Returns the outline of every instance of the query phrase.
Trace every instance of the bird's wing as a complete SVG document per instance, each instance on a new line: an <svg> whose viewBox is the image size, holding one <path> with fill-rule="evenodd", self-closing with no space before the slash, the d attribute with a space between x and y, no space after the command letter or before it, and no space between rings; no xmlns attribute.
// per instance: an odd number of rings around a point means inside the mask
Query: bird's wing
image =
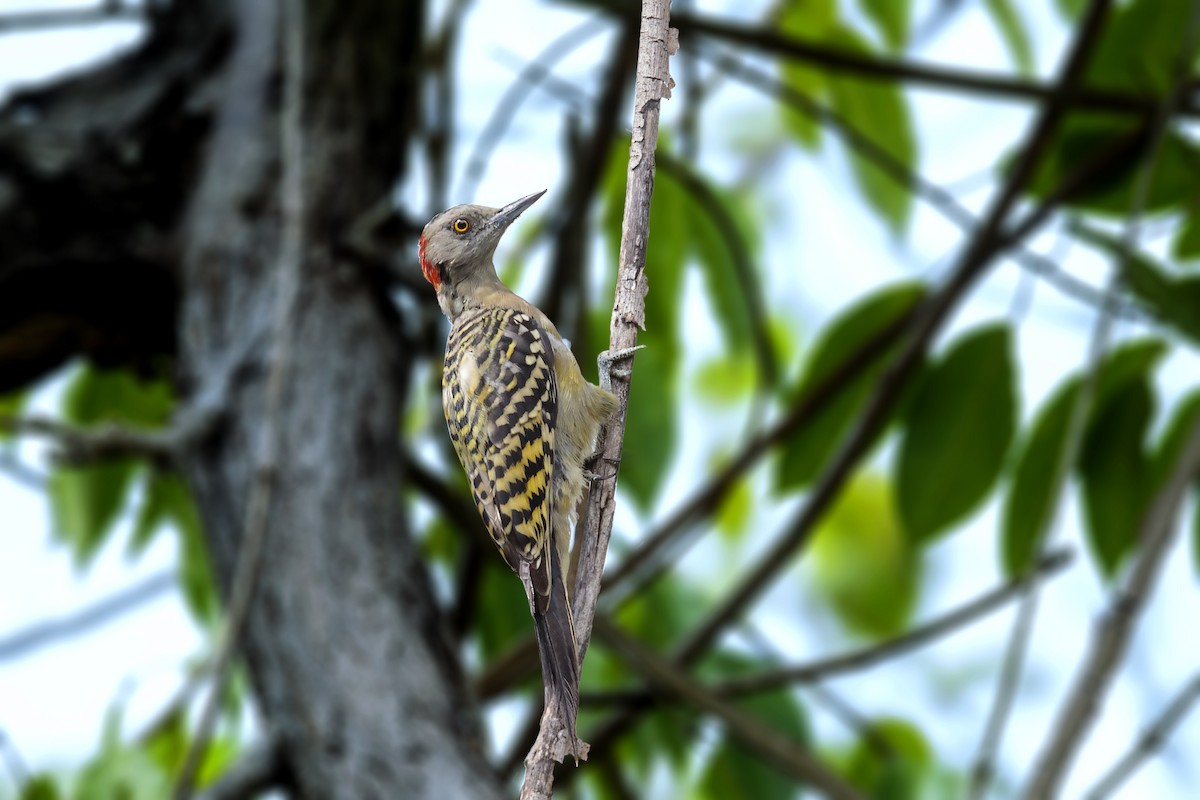
<svg viewBox="0 0 1200 800"><path fill-rule="evenodd" d="M443 380L444 405L452 440L470 480L478 509L491 535L510 567L519 572L521 561L527 562L531 588L539 609L544 611L550 592L551 502L557 398L554 357L547 335L534 318L519 310L496 308L462 316L451 331Z"/></svg>

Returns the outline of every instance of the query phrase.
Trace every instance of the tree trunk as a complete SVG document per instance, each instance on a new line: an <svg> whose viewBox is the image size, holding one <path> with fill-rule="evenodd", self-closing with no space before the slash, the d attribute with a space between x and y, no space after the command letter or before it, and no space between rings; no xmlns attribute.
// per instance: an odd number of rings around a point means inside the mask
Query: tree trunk
<svg viewBox="0 0 1200 800"><path fill-rule="evenodd" d="M265 396L278 288L280 235L280 3L235 3L232 10L234 35L212 137L183 231L184 272L179 342L182 382L192 404L221 409L219 426L186 456L186 471L201 511L221 589L228 598L243 536L246 502L262 467L273 484L264 558L244 637L244 651L264 717L279 736L299 795L306 798L498 797L497 782L482 759L477 719L466 698L457 659L443 636L441 619L418 551L403 524L397 429L408 355L398 348L386 309L367 281L335 255L335 241L355 217L385 194L400 168L415 105L415 67L422 22L421 3L378 2L351 6L308 2L303 97L305 247L282 401L269 422ZM262 466L267 425L277 426L278 462Z"/></svg>

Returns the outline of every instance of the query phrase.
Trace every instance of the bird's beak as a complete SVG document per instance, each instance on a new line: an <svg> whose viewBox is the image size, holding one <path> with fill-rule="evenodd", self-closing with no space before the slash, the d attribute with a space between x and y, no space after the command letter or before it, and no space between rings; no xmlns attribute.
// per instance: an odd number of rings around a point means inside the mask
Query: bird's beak
<svg viewBox="0 0 1200 800"><path fill-rule="evenodd" d="M525 210L540 198L547 190L543 190L524 197L513 202L500 209L488 222L488 226L503 231Z"/></svg>

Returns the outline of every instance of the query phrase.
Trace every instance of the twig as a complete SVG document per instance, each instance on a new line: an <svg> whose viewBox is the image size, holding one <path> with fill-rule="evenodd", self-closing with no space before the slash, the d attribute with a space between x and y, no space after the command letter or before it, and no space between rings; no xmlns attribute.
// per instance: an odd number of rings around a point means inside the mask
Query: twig
<svg viewBox="0 0 1200 800"><path fill-rule="evenodd" d="M822 706L827 712L861 740L881 759L885 761L895 760L897 753L892 744L881 732L877 726L835 692L818 683L812 683L807 688L808 695L814 704Z"/></svg>
<svg viewBox="0 0 1200 800"><path fill-rule="evenodd" d="M894 156L873 137L856 127L837 112L768 74L727 55L714 56L701 49L701 55L713 60L716 68L747 85L769 94L840 136L853 151L876 166L883 174L927 203L949 221L968 234L973 233L979 223L975 215L946 188L926 178ZM1093 307L1099 307L1104 301L1103 293L1061 269L1054 259L1044 257L1018 242L1003 254L1029 272L1043 279L1064 294ZM1118 315L1146 321L1147 315L1139 306L1125 302L1116 308Z"/></svg>
<svg viewBox="0 0 1200 800"><path fill-rule="evenodd" d="M730 260L737 277L738 292L750 327L750 337L763 384L773 389L779 382L779 369L769 330L769 320L762 289L761 271L756 269L751 251L731 213L710 185L700 178L698 174L679 159L665 151L659 155L661 169L689 192L698 206L705 212L729 253Z"/></svg>
<svg viewBox="0 0 1200 800"><path fill-rule="evenodd" d="M645 252L649 231L649 210L653 188L660 105L670 94L669 56L675 49L674 33L669 26L669 0L643 0L636 75L632 129L622 233L609 346L612 353L635 345L637 329L644 326ZM616 469L619 465L630 381L617 381L613 388L620 402L620 409L605 429L600 447L601 457L614 467L612 479L593 480L573 592L574 621L581 665L587 652L613 519ZM564 721L543 715L540 733L527 759L526 777L521 791L522 800L552 797L555 743Z"/></svg>
<svg viewBox="0 0 1200 800"><path fill-rule="evenodd" d="M30 778L30 771L15 744L4 730L0 728L0 756L19 794L24 788Z"/></svg>
<svg viewBox="0 0 1200 800"><path fill-rule="evenodd" d="M1012 239L1001 232L1008 216L1029 183L1068 106L1061 99L1072 94L1088 57L1099 36L1100 22L1110 0L1097 0L1081 28L1053 98L1041 109L1027 142L1021 149L1006 183L945 284L919 308L899 354L880 380L859 419L816 484L792 527L759 559L725 599L676 651L675 663L681 667L694 663L735 619L770 586L777 575L808 540L821 517L870 446L938 330L975 280ZM636 709L629 709L609 719L593 737L594 746L601 750L633 721ZM1026 234L1066 192L1056 192L1014 230ZM1083 180L1083 171L1064 182L1071 184Z"/></svg>
<svg viewBox="0 0 1200 800"><path fill-rule="evenodd" d="M840 800L861 800L859 793L797 742L789 741L702 686L665 658L655 653L621 630L608 617L598 616L595 621L595 631L611 649L655 686L685 702L688 706L706 711L722 721L730 735L755 755L822 794Z"/></svg>
<svg viewBox="0 0 1200 800"><path fill-rule="evenodd" d="M778 668L713 684L711 690L723 697L734 698L773 690L784 686L813 682L867 669L937 641L969 625L1002 607L1021 591L1022 579L1013 579L994 588L956 608L892 639L845 653L794 666ZM592 705L636 702L650 699L650 693L644 690L632 692L589 693L581 696L581 702ZM1063 570L1070 564L1072 557L1069 550L1060 550L1043 557L1033 569L1045 579Z"/></svg>
<svg viewBox="0 0 1200 800"><path fill-rule="evenodd" d="M449 188L449 161L454 134L455 91L453 50L457 42L469 0L451 0L444 14L442 28L432 40L424 59L426 68L433 78L432 90L439 101L428 106L432 111L432 118L428 123L425 137L430 207L438 210L447 206L446 194Z"/></svg>
<svg viewBox="0 0 1200 800"><path fill-rule="evenodd" d="M47 484L48 477L40 471L28 466L20 460L14 449L4 448L0 455L0 470L7 474L15 481L29 489L36 491L45 491Z"/></svg>
<svg viewBox="0 0 1200 800"><path fill-rule="evenodd" d="M488 539L480 517L468 498L454 491L450 485L407 451L401 450L401 458L410 483L438 508L444 518L452 522L454 529L464 532L466 545L455 585L458 589L458 597L450 613L450 627L453 634L460 638L469 630L474 612L480 584L479 577L489 551L482 545Z"/></svg>
<svg viewBox="0 0 1200 800"><path fill-rule="evenodd" d="M1039 757L1028 789L1023 796L1032 800L1046 800L1059 796L1062 781L1093 722L1113 677L1125 653L1135 625L1148 601L1175 536L1181 526L1174 523L1189 485L1200 470L1200 418L1192 426L1182 453L1166 483L1155 496L1139 527L1140 549L1126 585L1116 592L1090 643L1082 668L1052 729L1051 738Z"/></svg>
<svg viewBox="0 0 1200 800"><path fill-rule="evenodd" d="M105 624L155 599L176 586L175 576L169 571L156 574L118 592L84 609L52 619L39 622L0 638L0 661L16 659L63 639L78 636Z"/></svg>
<svg viewBox="0 0 1200 800"><path fill-rule="evenodd" d="M523 66L519 73L496 104L487 122L476 139L463 171L457 196L464 198L474 197L485 173L492 154L524 101L548 74L555 64L604 29L597 19L589 19L565 32L551 42L529 62Z"/></svg>
<svg viewBox="0 0 1200 800"><path fill-rule="evenodd" d="M1052 101L1042 109L1028 143L1022 150L1003 189L945 285L922 307L900 354L881 379L856 426L814 488L796 525L788 535L769 549L739 586L680 648L679 658L688 663L704 651L725 627L762 593L796 550L806 543L817 523L871 443L949 312L1002 248L1000 232L1012 208L1028 184L1065 111L1065 104ZM1060 82L1062 89L1055 97L1067 94L1076 84L1100 30L1102 20L1110 0L1097 0L1083 26Z"/></svg>
<svg viewBox="0 0 1200 800"><path fill-rule="evenodd" d="M51 439L58 449L53 457L62 463L76 465L123 457L147 458L161 465L167 465L171 463L181 444L181 434L176 430L156 431L130 428L109 424L88 428L81 428L64 424L54 419L38 416L19 417L0 415L0 430L15 434L35 436Z"/></svg>
<svg viewBox="0 0 1200 800"><path fill-rule="evenodd" d="M147 14L145 7L151 4L138 5L117 0L104 0L89 8L82 8L55 10L35 10L9 13L0 15L0 34L49 30L73 27L80 27L112 22L133 21L144 21Z"/></svg>
<svg viewBox="0 0 1200 800"><path fill-rule="evenodd" d="M1133 774L1143 763L1163 748L1174 729L1187 715L1200 698L1200 673L1197 673L1182 689L1137 740L1131 750L1119 759L1084 796L1084 800L1102 800L1114 794Z"/></svg>
<svg viewBox="0 0 1200 800"><path fill-rule="evenodd" d="M264 740L251 746L211 785L197 795L197 800L251 800L270 789L277 787L283 781L284 765L282 744L277 735L268 735Z"/></svg>
<svg viewBox="0 0 1200 800"><path fill-rule="evenodd" d="M1038 549L1046 547L1070 468L1077 460L1098 387L1100 371L1112 334L1116 305L1122 283L1120 270L1113 271L1091 336L1085 382L1080 388L1071 407L1065 442L1059 453L1051 481L1051 501L1044 510L1045 518L1037 521ZM984 796L993 777L995 760L1015 699L1033 633L1041 585L1035 576L1030 576L1006 650L999 685L989 713L979 753L973 766L968 796L973 800L978 800ZM1123 240L1124 255L1127 259L1136 248L1141 216L1147 203L1172 111L1182 102L1190 61L1181 57L1181 67L1172 91L1157 108L1150 125L1148 155L1139 168L1131 200L1130 213ZM1183 53L1194 53L1196 36L1200 31L1200 3L1194 3L1189 27L1184 37Z"/></svg>
<svg viewBox="0 0 1200 800"><path fill-rule="evenodd" d="M844 72L871 79L963 92L975 98L1045 103L1052 100L1072 110L1092 110L1147 117L1154 113L1157 98L1127 92L1080 87L1064 93L1059 86L1036 81L963 69L949 68L905 59L851 52L819 41L781 34L770 25L747 24L709 15L678 13L673 17L673 24L685 38L692 33L715 40L734 43L745 46L757 55L769 54L820 66L834 72ZM603 9L623 15L631 13L633 0L574 0L580 5ZM1190 101L1179 113L1189 117L1200 115L1200 105Z"/></svg>
<svg viewBox="0 0 1200 800"><path fill-rule="evenodd" d="M742 451L679 506L655 529L646 534L635 550L627 554L616 567L604 575L601 590L609 610L618 608L659 577L673 563L686 534L698 530L699 523L711 516L743 475L776 447L814 418L839 392L879 358L911 322L912 314L905 314L865 342L824 379L805 393L783 418L746 444ZM536 668L537 658L536 645L531 635L514 646L478 679L475 690L482 699L494 697Z"/></svg>
<svg viewBox="0 0 1200 800"><path fill-rule="evenodd" d="M538 304L566 338L577 343L585 327L583 323L586 297L583 289L589 243L588 228L593 199L598 189L616 137L623 103L627 95L627 87L635 69L639 43L637 18L631 13L621 27L613 44L603 87L596 99L589 132L586 138L570 137L568 143L572 167L561 208L550 223L555 236L549 266L549 279L542 302Z"/></svg>
<svg viewBox="0 0 1200 800"><path fill-rule="evenodd" d="M281 235L277 269L278 281L272 346L274 351L264 393L266 431L261 459L256 467L245 514L244 531L231 586L226 623L214 660L212 689L203 706L197 729L175 786L175 800L191 800L197 772L206 752L219 707L219 701L229 677L255 593L267 537L269 516L282 437L277 421L291 358L292 330L297 312L304 254L306 208L304 190L305 156L303 121L304 72L306 28L303 0L290 0L277 16L266 10L266 19L259 19L239 4L235 13L243 14L238 30L265 23L282 26L283 74L283 96L280 124L282 171L280 183ZM267 39L274 35L269 32L260 32ZM241 44L243 48L262 43Z"/></svg>

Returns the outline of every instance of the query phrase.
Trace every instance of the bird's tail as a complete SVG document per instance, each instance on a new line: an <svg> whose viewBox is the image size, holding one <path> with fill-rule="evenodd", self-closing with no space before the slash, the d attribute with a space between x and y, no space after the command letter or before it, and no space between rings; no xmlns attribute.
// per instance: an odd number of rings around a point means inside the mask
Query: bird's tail
<svg viewBox="0 0 1200 800"><path fill-rule="evenodd" d="M587 745L579 740L576 733L576 721L579 704L578 692L580 669L571 607L563 578L563 570L555 547L547 547L552 561L550 595L544 611L539 611L534 603L533 615L545 689L545 714L554 714L563 722L563 740L557 748L561 754L557 758L560 762L568 753L578 760L586 757Z"/></svg>

